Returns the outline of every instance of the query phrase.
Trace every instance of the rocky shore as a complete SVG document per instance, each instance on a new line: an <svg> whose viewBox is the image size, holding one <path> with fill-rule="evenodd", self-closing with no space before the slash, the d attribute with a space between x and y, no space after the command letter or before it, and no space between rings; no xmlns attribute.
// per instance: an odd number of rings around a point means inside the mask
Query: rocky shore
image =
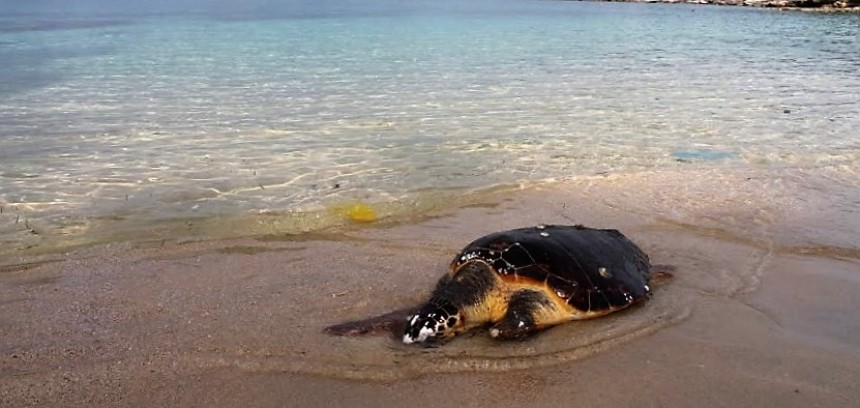
<svg viewBox="0 0 860 408"><path fill-rule="evenodd" d="M653 3L675 3L698 4L708 4L738 6L744 6L770 8L795 9L809 11L834 12L860 12L860 0L619 0L622 1L627 1Z"/></svg>

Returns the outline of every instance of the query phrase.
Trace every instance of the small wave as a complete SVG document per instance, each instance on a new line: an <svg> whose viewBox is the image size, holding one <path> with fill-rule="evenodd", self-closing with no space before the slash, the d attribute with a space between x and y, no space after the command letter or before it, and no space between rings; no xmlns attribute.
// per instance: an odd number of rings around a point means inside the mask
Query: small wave
<svg viewBox="0 0 860 408"><path fill-rule="evenodd" d="M199 367L230 367L253 373L282 373L309 374L332 378L387 381L412 378L438 373L499 372L557 365L581 359L613 348L682 321L691 314L691 306L681 290L674 289L669 286L655 291L654 296L644 305L609 316L590 320L567 323L548 330L524 342L499 342L482 333L460 337L441 347L430 349L404 345L390 338L327 337L320 332L303 338L304 348L294 348L290 350L268 350L260 352L190 353L182 357L182 362Z"/></svg>

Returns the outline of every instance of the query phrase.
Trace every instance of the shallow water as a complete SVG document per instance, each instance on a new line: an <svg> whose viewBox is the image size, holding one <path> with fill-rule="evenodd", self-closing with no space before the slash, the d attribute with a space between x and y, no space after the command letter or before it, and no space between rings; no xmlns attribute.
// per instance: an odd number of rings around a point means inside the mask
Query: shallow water
<svg viewBox="0 0 860 408"><path fill-rule="evenodd" d="M356 202L369 203L382 218L412 217L443 208L484 201L502 189L545 180L668 169L761 170L802 174L843 173L839 183L817 185L820 195L847 195L847 211L856 216L857 167L860 156L860 18L855 15L814 15L733 8L568 2L370 3L337 2L227 5L190 1L127 9L91 1L72 6L4 4L0 10L0 77L0 226L4 254L121 240L208 238L305 231L351 223L331 207Z"/></svg>

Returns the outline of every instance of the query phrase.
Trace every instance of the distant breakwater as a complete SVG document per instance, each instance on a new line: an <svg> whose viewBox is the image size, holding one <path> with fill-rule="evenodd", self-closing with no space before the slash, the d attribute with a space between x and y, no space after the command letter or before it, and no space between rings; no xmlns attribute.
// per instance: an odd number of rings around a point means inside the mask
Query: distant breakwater
<svg viewBox="0 0 860 408"><path fill-rule="evenodd" d="M690 4L708 4L734 6L743 6L769 8L790 9L809 11L830 12L860 12L860 0L601 0L605 1L635 2L648 3L667 3Z"/></svg>

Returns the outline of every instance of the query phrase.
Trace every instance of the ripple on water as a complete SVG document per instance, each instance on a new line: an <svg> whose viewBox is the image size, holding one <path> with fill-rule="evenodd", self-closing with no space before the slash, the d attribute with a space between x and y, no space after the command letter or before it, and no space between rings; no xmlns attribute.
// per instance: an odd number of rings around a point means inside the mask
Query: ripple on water
<svg viewBox="0 0 860 408"><path fill-rule="evenodd" d="M630 341L681 321L691 313L690 305L682 291L668 285L656 289L653 298L642 305L601 318L567 323L550 329L523 342L500 342L489 337L485 330L478 330L465 334L438 348L426 348L403 345L398 339L388 336L362 337L342 337L326 336L320 329L298 334L298 343L287 349L248 352L239 350L208 354L192 354L185 356L185 363L206 367L232 367L255 373L286 373L309 374L335 378L376 380L395 380L439 373L482 372L497 372L555 365L580 359Z"/></svg>

